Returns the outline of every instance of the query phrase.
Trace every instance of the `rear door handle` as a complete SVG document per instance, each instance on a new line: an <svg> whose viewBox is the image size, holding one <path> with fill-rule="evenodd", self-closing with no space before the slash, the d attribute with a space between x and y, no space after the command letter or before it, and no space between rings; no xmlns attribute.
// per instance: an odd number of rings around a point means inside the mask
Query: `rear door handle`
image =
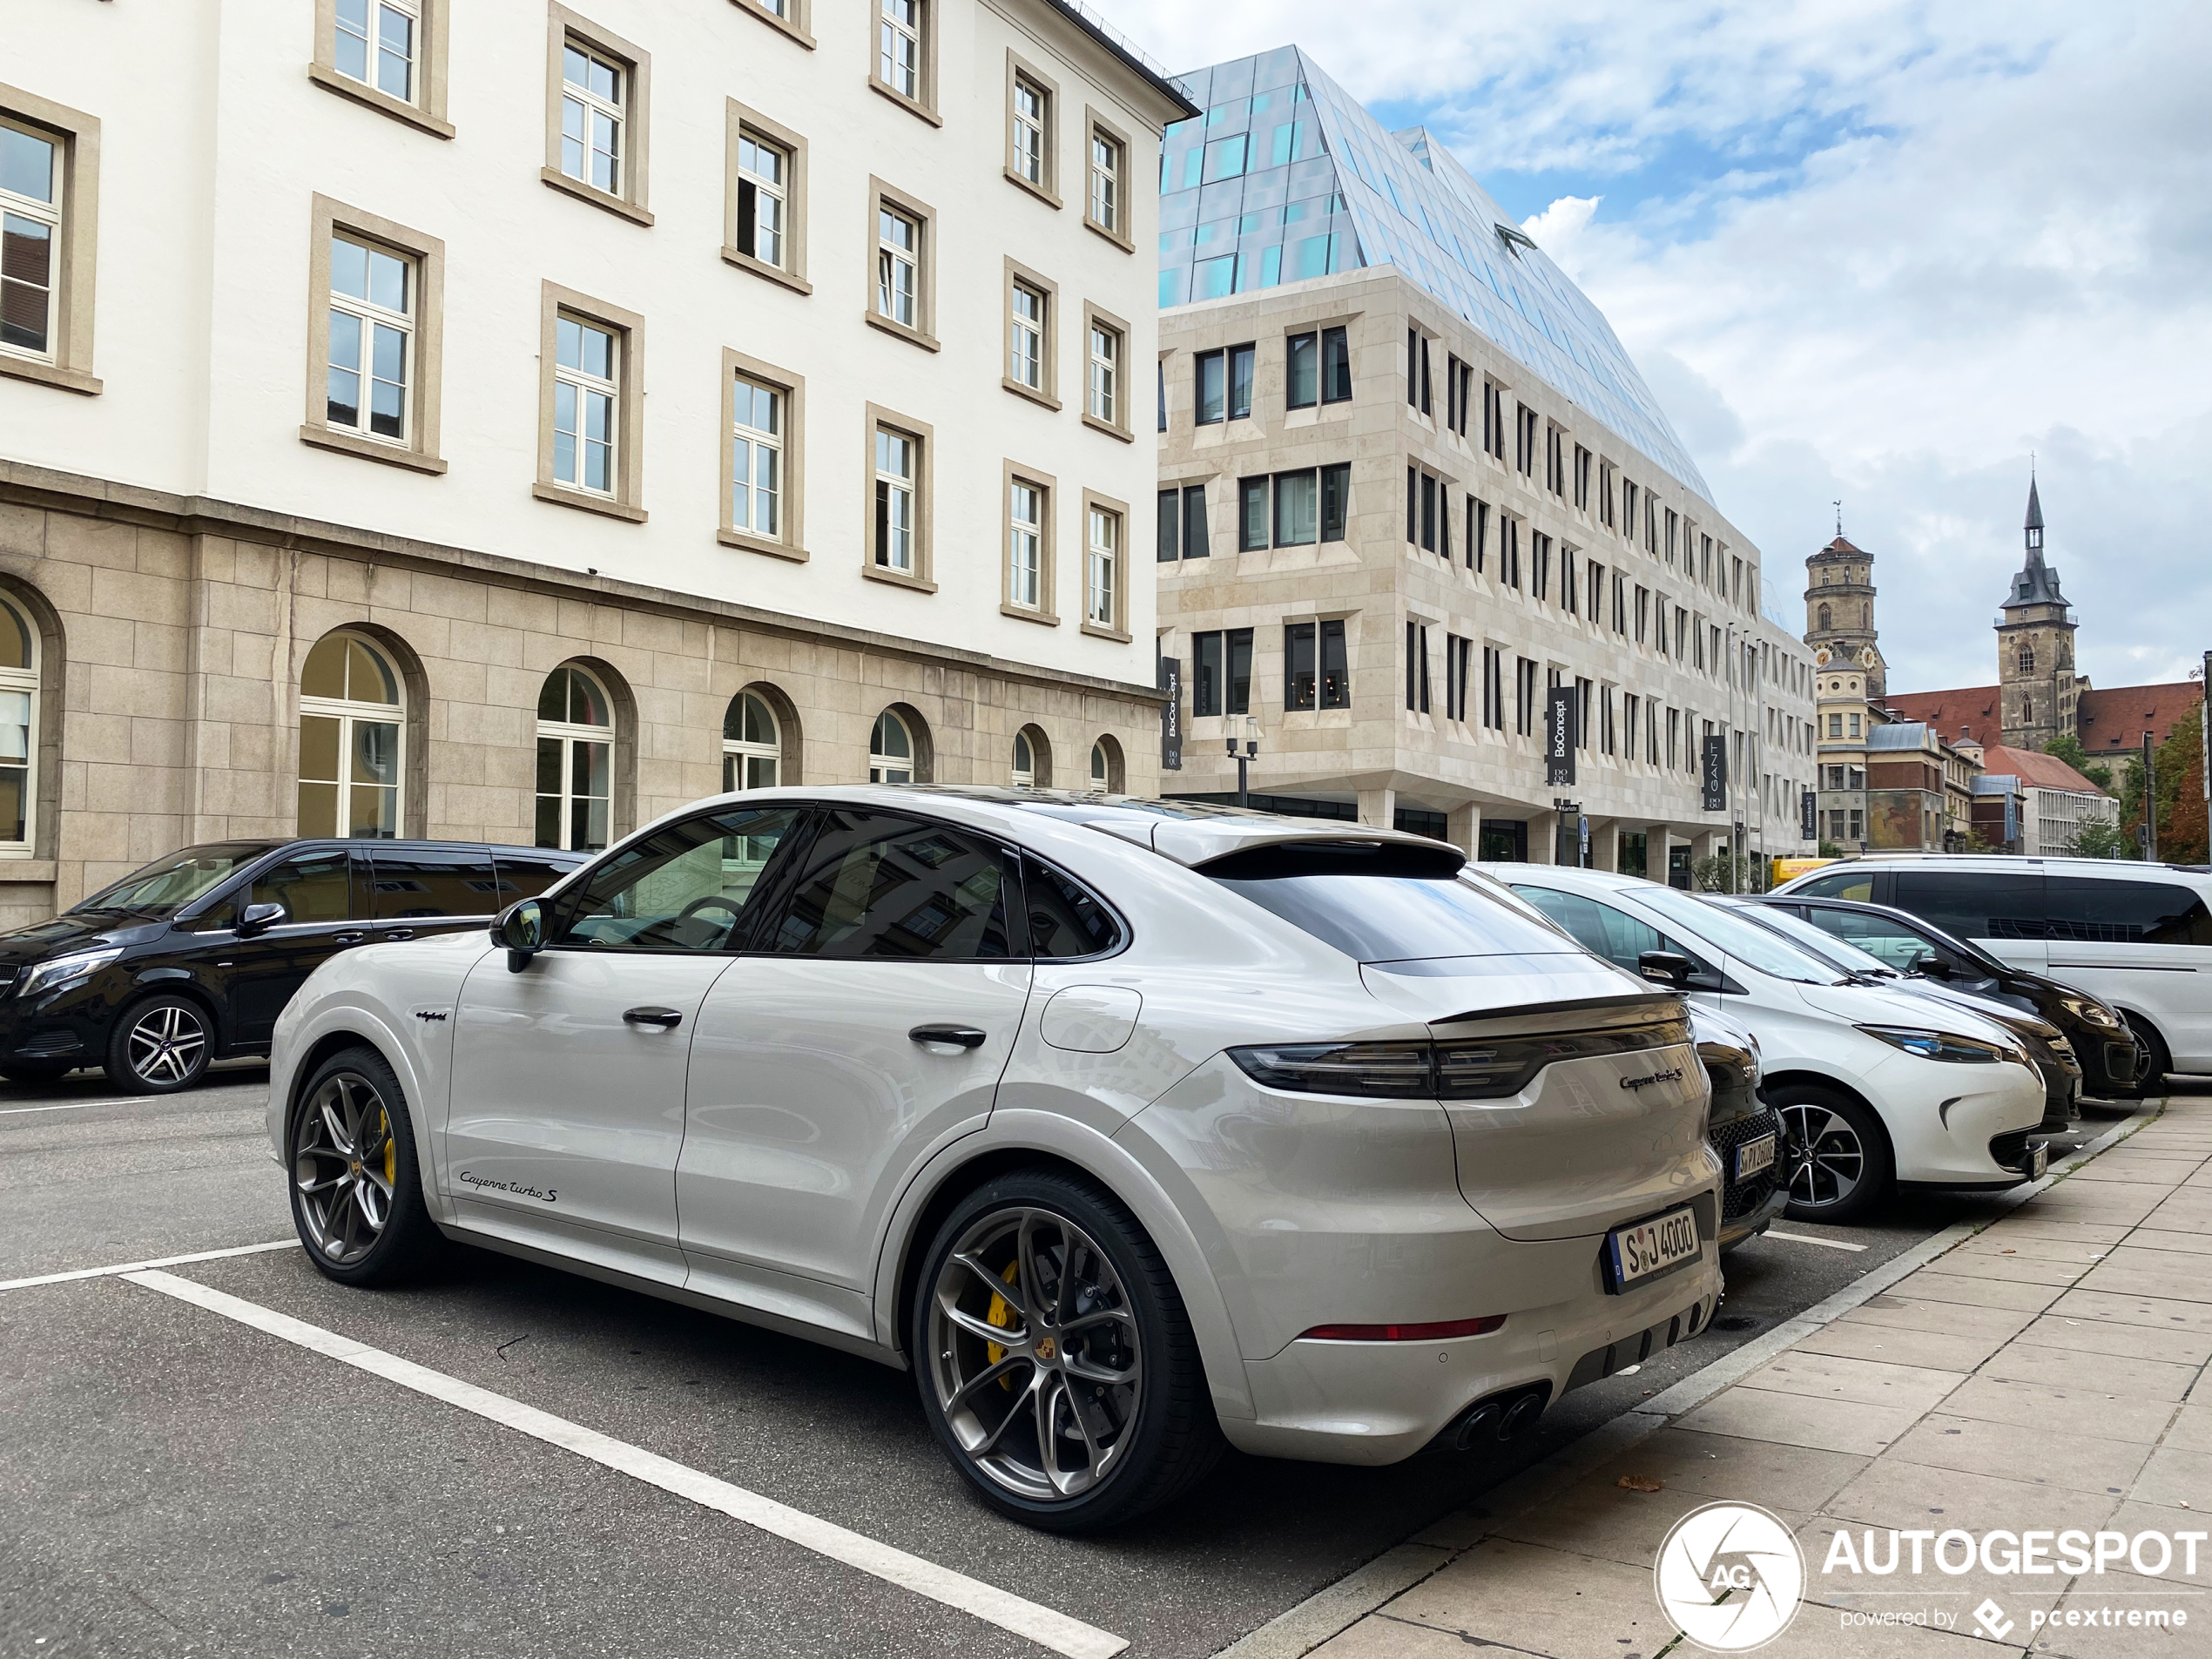
<svg viewBox="0 0 2212 1659"><path fill-rule="evenodd" d="M387 941L408 940L415 936L415 930L409 928L387 930L381 935L381 940Z"/></svg>
<svg viewBox="0 0 2212 1659"><path fill-rule="evenodd" d="M622 1016L624 1022L637 1025L647 1025L672 1029L680 1024L684 1016L679 1010L667 1008L646 1006L627 1009Z"/></svg>
<svg viewBox="0 0 2212 1659"><path fill-rule="evenodd" d="M970 1049L979 1047L987 1041L987 1033L973 1027L948 1024L924 1024L912 1028L909 1033L910 1041L919 1043L944 1043Z"/></svg>
<svg viewBox="0 0 2212 1659"><path fill-rule="evenodd" d="M348 946L361 942L367 937L366 932L360 930L348 930L336 934L332 936L334 943L340 946Z"/></svg>

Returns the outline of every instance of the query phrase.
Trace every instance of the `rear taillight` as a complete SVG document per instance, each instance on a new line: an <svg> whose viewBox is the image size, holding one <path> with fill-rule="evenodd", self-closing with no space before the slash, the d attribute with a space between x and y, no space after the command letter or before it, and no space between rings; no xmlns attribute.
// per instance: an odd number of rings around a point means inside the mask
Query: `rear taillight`
<svg viewBox="0 0 2212 1659"><path fill-rule="evenodd" d="M1392 1341L1425 1341L1484 1335L1501 1328L1508 1316L1494 1315L1460 1320L1432 1323L1366 1325L1343 1324L1318 1325L1302 1333L1299 1339L1384 1342Z"/></svg>
<svg viewBox="0 0 2212 1659"><path fill-rule="evenodd" d="M1688 1043L1689 1026L1681 1020L1665 1020L1608 1029L1498 1039L1258 1045L1229 1049L1229 1055L1254 1082L1285 1091L1379 1098L1496 1099L1518 1095L1548 1065L1561 1061L1650 1050Z"/></svg>

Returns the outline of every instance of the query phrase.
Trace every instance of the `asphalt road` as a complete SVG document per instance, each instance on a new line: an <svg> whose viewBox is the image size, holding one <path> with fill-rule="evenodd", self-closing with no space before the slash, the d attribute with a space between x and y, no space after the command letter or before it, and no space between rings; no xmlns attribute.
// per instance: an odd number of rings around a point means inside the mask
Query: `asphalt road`
<svg viewBox="0 0 2212 1659"><path fill-rule="evenodd" d="M123 1278L103 1277L0 1291L0 1656L134 1653L396 1655L996 1655L1042 1651L993 1624L391 1381ZM1390 1469L1359 1470L1231 1457L1191 1499L1118 1536L1059 1541L1001 1521L967 1498L927 1433L909 1378L873 1364L559 1272L459 1248L428 1283L377 1294L340 1290L289 1249L179 1266L179 1275L564 1418L1129 1639L1133 1656L1208 1655L1536 1460L1989 1201L1921 1196L1867 1228L1783 1227L1862 1249L1765 1238L1730 1255L1728 1298L1711 1332L1560 1402L1508 1456L1427 1455ZM285 1239L289 1215L261 1128L266 1071L244 1067L185 1096L117 1102L97 1079L0 1092L0 1280Z"/></svg>

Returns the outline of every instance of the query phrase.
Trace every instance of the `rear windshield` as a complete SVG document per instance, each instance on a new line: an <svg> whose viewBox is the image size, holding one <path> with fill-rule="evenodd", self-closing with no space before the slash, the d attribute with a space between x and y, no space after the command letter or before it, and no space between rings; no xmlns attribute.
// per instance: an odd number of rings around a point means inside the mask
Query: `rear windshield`
<svg viewBox="0 0 2212 1659"><path fill-rule="evenodd" d="M146 867L84 900L71 909L75 913L123 913L166 917L220 885L239 868L269 851L268 842L214 843L185 849Z"/></svg>
<svg viewBox="0 0 2212 1659"><path fill-rule="evenodd" d="M1382 962L1444 957L1581 954L1554 929L1450 875L1422 876L1328 873L1288 874L1244 879L1216 877L1220 884L1360 962Z"/></svg>
<svg viewBox="0 0 2212 1659"><path fill-rule="evenodd" d="M1748 967L1777 978L1801 983L1833 984L1843 981L1838 969L1802 951L1780 936L1727 911L1723 907L1664 887L1637 889L1635 896L1646 907L1679 924L1685 930Z"/></svg>

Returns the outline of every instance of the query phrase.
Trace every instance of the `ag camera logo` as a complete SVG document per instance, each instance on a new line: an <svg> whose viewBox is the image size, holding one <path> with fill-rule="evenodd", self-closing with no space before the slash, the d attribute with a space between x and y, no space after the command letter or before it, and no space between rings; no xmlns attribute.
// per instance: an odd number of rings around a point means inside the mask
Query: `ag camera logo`
<svg viewBox="0 0 2212 1659"><path fill-rule="evenodd" d="M1771 1641L1788 1627L1801 1604L1806 1570L1802 1551L1788 1527L1776 1515L1756 1506L1724 1501L1703 1507L1681 1518L1663 1541L1655 1563L1655 1588L1662 1608L1689 1641L1708 1650L1723 1653L1749 1652Z"/></svg>

